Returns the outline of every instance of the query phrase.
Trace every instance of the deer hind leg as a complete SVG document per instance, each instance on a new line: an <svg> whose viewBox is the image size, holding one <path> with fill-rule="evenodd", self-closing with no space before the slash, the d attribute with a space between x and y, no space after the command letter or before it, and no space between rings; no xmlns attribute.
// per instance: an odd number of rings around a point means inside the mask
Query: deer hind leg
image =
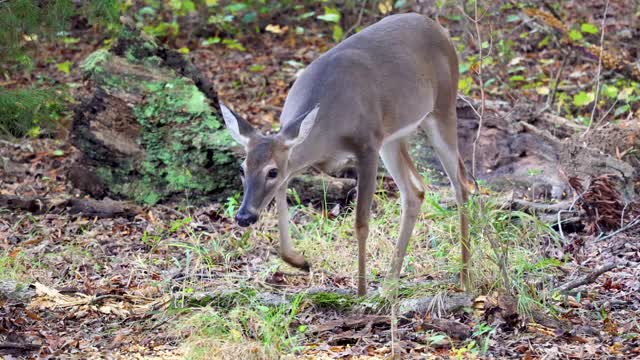
<svg viewBox="0 0 640 360"><path fill-rule="evenodd" d="M376 150L364 152L358 159L357 170L358 175L357 182L357 191L356 212L355 227L358 244L358 295L362 296L366 295L367 288L366 275L366 243L369 232L369 221L373 197L377 184L376 180L378 165L378 158Z"/></svg>
<svg viewBox="0 0 640 360"><path fill-rule="evenodd" d="M278 225L280 241L280 246L279 253L281 258L290 265L303 270L308 271L311 267L301 254L295 250L291 241L289 234L289 229L288 208L286 196L287 185L285 182L276 193L276 203L278 215Z"/></svg>
<svg viewBox="0 0 640 360"><path fill-rule="evenodd" d="M464 165L459 154L457 144L457 136L456 117L455 110L443 114L437 112L427 117L423 125L428 132L433 147L451 183L456 199L457 204L459 211L460 235L463 265L460 276L461 282L466 291L471 291L471 285L469 271L470 252L468 215L465 206L468 199L469 183Z"/></svg>
<svg viewBox="0 0 640 360"><path fill-rule="evenodd" d="M399 139L392 142L385 144L380 151L380 155L386 168L399 188L401 200L402 208L400 231L392 261L391 270L389 276L392 281L398 281L402 268L406 250L419 214L424 197L424 186L421 177L417 171L410 156L404 139Z"/></svg>

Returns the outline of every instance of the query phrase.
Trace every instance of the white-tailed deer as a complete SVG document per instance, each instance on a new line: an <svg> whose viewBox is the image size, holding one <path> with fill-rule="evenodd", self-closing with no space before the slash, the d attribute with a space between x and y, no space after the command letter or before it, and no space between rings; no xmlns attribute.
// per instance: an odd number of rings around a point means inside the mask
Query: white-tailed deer
<svg viewBox="0 0 640 360"><path fill-rule="evenodd" d="M301 254L294 249L289 236L286 193L288 181L296 174L311 166L331 172L347 165L355 166L357 173L357 196L355 227L358 244L358 295L366 295L366 251L371 203L377 184L376 178L379 156L400 190L402 206L401 226L389 277L398 280L407 248L424 196L424 185L407 151L407 140L420 126L428 132L433 147L451 182L459 210L463 266L460 277L464 287L469 291L469 231L465 205L468 195L468 184L465 167L458 153L456 105L458 78L458 62L456 53L446 31L436 22L418 14L392 15L350 37L311 63L299 76L289 92L280 118L281 129L277 134L264 135L253 129L249 123L223 105L221 109L225 122L233 137L246 148L247 156L243 164L244 198L235 219L240 226L248 226L257 222L259 213L276 197L280 238L280 254L283 260L297 268L308 269L309 265Z"/></svg>

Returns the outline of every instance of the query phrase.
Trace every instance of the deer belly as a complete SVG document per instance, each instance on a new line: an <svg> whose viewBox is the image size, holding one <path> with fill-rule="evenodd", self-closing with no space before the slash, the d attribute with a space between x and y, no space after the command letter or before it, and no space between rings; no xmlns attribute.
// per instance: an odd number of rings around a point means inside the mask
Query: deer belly
<svg viewBox="0 0 640 360"><path fill-rule="evenodd" d="M313 166L327 174L332 175L337 174L346 169L355 166L355 158L352 154L344 153L339 153Z"/></svg>

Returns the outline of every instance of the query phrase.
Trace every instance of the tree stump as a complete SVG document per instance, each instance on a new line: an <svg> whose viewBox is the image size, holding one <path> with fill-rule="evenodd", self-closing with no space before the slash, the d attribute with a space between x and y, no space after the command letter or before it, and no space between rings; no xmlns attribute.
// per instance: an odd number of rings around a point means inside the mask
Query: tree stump
<svg viewBox="0 0 640 360"><path fill-rule="evenodd" d="M210 82L200 76L192 65L178 52L158 45L138 30L126 26L111 49L101 49L88 56L83 64L89 96L75 111L70 140L81 152L81 156L69 173L69 177L74 186L98 198L105 196L132 199L140 203L151 204L176 197L207 200L226 197L241 188L238 173L238 148L226 131L220 115L217 96Z"/></svg>

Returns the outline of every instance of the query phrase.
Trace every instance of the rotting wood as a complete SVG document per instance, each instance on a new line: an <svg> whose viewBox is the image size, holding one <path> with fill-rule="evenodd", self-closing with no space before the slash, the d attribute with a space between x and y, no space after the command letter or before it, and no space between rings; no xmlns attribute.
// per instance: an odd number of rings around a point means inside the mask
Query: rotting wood
<svg viewBox="0 0 640 360"><path fill-rule="evenodd" d="M329 321L318 325L313 327L309 329L309 333L314 334L321 333L327 331L334 331L337 329L359 329L364 327L370 324L374 325L379 324L390 324L389 316L377 315L366 315L351 319L341 319Z"/></svg>
<svg viewBox="0 0 640 360"><path fill-rule="evenodd" d="M107 199L100 200L75 198L61 199L38 197L24 197L12 195L6 195L0 194L0 208L6 208L12 210L16 210L27 211L36 214L40 214L48 212L66 212L73 215L79 215L88 217L109 218L120 217L131 218L141 213L142 209L135 205L126 202Z"/></svg>
<svg viewBox="0 0 640 360"><path fill-rule="evenodd" d="M473 302L473 298L467 294L452 294L450 295L441 295L429 296L411 299L407 299L400 301L399 308L399 312L405 316L410 317L416 314L430 314L434 316L440 317L446 314L453 313L463 308L472 306Z"/></svg>

